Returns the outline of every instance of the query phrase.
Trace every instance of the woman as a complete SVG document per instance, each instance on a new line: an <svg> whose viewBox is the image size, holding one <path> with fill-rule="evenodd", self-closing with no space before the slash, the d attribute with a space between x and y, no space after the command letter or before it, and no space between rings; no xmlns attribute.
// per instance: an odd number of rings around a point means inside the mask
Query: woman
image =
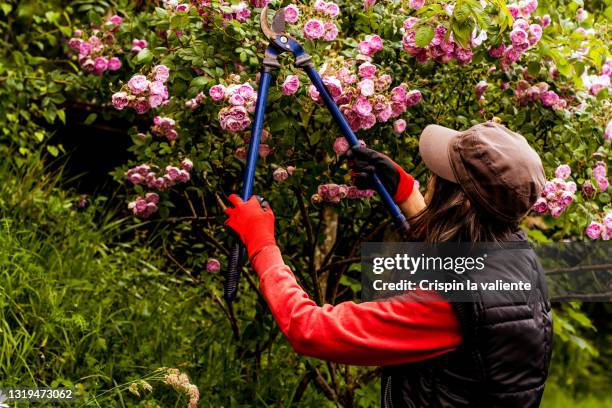
<svg viewBox="0 0 612 408"><path fill-rule="evenodd" d="M503 264L496 265L474 280L502 276L508 281L517 281L528 275L536 278L536 290L523 298L510 302L476 291L470 303L452 302L441 297L427 302L346 302L335 305L317 306L299 286L290 270L284 263L274 238L274 217L271 208L262 208L254 197L244 203L236 194L229 197L234 207L226 210L229 217L226 223L238 234L246 247L252 264L260 279L260 288L279 326L296 352L330 361L349 364L383 366L382 406L404 407L539 407L549 366L552 337L552 322L541 269L534 257L522 270ZM479 242L526 240L518 226L539 195L545 183L544 173L540 159L523 137L495 123L487 122L461 132L435 125L428 126L421 136L419 149L424 163L433 173L425 198L414 187L414 179L386 156L362 147L353 148L349 155L355 183L362 188L369 187L369 176L374 170L411 223L416 239L432 243L451 241Z"/></svg>

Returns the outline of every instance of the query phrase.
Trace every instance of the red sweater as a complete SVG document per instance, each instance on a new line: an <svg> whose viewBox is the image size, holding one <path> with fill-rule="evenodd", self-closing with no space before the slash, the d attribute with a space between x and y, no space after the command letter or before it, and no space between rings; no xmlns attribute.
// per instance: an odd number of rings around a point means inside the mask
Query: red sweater
<svg viewBox="0 0 612 408"><path fill-rule="evenodd" d="M357 365L386 366L426 360L454 350L458 347L462 339L459 323L451 305L444 300L423 302L410 301L410 295L405 296L406 301L365 302L361 303L345 302L335 305L317 306L297 283L292 272L282 259L278 246L266 246L251 261L260 279L260 288L281 330L297 353L333 362Z"/></svg>

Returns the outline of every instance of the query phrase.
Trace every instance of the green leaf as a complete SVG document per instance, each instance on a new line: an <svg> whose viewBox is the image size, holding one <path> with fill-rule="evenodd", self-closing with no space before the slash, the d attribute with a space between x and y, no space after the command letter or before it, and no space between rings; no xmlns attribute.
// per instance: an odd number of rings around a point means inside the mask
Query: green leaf
<svg viewBox="0 0 612 408"><path fill-rule="evenodd" d="M152 52L147 48L143 48L134 58L135 62L140 63L148 63L152 60L153 56Z"/></svg>
<svg viewBox="0 0 612 408"><path fill-rule="evenodd" d="M47 150L53 157L57 157L59 153L59 150L54 146L46 146Z"/></svg>
<svg viewBox="0 0 612 408"><path fill-rule="evenodd" d="M93 124L93 123L96 119L97 118L97 114L95 113L90 113L87 117L84 122L85 125L89 125Z"/></svg>
<svg viewBox="0 0 612 408"><path fill-rule="evenodd" d="M533 61L528 64L528 70L529 74L534 75L534 76L538 74L540 70L540 63L536 61Z"/></svg>
<svg viewBox="0 0 612 408"><path fill-rule="evenodd" d="M62 123L66 124L66 118L64 109L61 109L57 111L57 114Z"/></svg>
<svg viewBox="0 0 612 408"><path fill-rule="evenodd" d="M426 26L422 26L416 31L415 42L418 47L424 48L430 43L434 36L434 28L428 25L424 25Z"/></svg>

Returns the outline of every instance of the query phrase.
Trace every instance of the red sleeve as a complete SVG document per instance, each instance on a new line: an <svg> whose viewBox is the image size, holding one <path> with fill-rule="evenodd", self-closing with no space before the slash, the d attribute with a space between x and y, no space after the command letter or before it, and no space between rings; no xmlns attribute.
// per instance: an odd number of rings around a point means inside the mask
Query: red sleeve
<svg viewBox="0 0 612 408"><path fill-rule="evenodd" d="M278 246L266 246L252 260L254 268L260 277L260 288L281 330L297 353L333 362L357 365L385 366L426 360L456 349L462 340L459 323L451 305L443 300L426 302L366 302L362 303L344 302L334 306L330 305L318 306L308 296L297 283L293 274L283 261Z"/></svg>

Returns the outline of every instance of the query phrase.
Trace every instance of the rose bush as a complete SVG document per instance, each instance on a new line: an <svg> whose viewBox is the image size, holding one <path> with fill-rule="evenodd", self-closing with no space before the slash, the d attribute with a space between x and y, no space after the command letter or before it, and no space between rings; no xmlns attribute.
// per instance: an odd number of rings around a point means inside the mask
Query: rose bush
<svg viewBox="0 0 612 408"><path fill-rule="evenodd" d="M550 181L524 225L533 240L584 239L609 239L611 206L608 171L612 133L610 25L612 7L593 12L580 1L559 0L554 2L485 0L363 1L272 1L272 9L285 8L288 29L310 53L326 85L359 137L370 147L387 153L425 185L428 173L417 154L418 136L426 124L435 123L460 130L487 120L496 121L525 136L542 157ZM259 14L266 1L233 2L173 0L136 5L120 0L114 8L69 1L65 13L49 9L44 21L49 28L9 58L14 66L28 65L22 70L1 65L0 116L7 121L4 133L24 160L36 143L46 143L45 125L64 122L71 103L84 104L103 117L130 120L133 159L112 174L126 190L125 211L143 231L156 224L172 258L188 273L218 272L227 261L227 235L223 222L223 198L239 189L256 97L258 73L267 41L259 29ZM307 77L295 67L291 56L284 56L271 88L254 192L264 196L276 211L278 241L300 280L317 302L335 302L356 296L360 242L384 237L389 220L375 193L350 187L350 176L341 154L348 148ZM356 368L340 379L331 374L343 392L326 396L348 406L365 371ZM26 6L8 1L1 12L17 20ZM243 338L253 354L263 344ZM41 55L44 47L62 51L49 56ZM48 144L49 152L57 155L61 146ZM219 294L218 283L205 290Z"/></svg>

